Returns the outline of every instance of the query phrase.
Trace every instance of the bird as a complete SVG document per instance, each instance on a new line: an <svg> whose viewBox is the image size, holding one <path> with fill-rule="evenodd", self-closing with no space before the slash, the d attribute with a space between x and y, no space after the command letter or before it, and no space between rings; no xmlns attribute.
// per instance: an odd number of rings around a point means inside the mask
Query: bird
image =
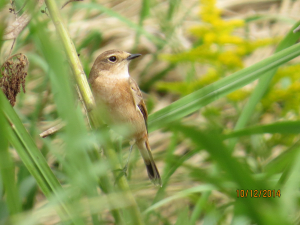
<svg viewBox="0 0 300 225"><path fill-rule="evenodd" d="M133 141L130 150L128 159L125 167L124 168L126 174L127 167L132 149L133 145L136 144L145 163L148 175L152 183L158 186L162 186L161 178L158 170L153 158L148 138L147 120L148 116L148 112L139 87L135 80L129 75L128 64L134 59L141 56L141 54L131 54L127 52L119 50L108 50L99 55L96 59L89 74L89 82L95 99L97 114L100 114L102 120L113 130L120 134L124 137Z"/></svg>

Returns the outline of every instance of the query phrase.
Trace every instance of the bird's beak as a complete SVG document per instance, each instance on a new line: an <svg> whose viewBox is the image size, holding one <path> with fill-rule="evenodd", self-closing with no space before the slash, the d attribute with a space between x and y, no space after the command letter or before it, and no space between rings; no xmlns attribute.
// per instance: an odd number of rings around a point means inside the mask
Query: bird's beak
<svg viewBox="0 0 300 225"><path fill-rule="evenodd" d="M132 54L126 58L128 59L126 60L131 60L140 56L142 55L140 54Z"/></svg>

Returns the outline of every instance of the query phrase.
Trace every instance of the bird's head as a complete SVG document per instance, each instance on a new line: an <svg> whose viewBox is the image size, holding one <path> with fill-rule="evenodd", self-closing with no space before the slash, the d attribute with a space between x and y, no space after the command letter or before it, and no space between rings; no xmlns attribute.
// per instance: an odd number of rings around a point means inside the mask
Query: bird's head
<svg viewBox="0 0 300 225"><path fill-rule="evenodd" d="M141 54L131 54L124 51L114 50L108 50L99 55L96 59L94 63L91 71L90 76L110 76L116 78L128 78L129 76L128 70L128 66L131 60L141 56Z"/></svg>

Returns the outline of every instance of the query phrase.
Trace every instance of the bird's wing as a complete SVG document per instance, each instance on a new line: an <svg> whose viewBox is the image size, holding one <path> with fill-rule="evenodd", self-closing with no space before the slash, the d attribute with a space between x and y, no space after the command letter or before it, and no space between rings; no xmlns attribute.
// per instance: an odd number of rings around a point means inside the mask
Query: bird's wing
<svg viewBox="0 0 300 225"><path fill-rule="evenodd" d="M131 90L133 97L134 102L137 108L142 114L145 122L146 127L147 129L147 121L148 115L146 106L142 96L142 94L135 80L130 77L129 79Z"/></svg>

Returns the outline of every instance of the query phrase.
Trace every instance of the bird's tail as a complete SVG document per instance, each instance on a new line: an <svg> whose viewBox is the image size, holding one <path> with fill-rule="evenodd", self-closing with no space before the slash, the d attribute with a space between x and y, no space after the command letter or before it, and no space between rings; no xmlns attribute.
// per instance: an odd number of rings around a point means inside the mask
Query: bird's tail
<svg viewBox="0 0 300 225"><path fill-rule="evenodd" d="M147 172L150 179L152 183L158 186L162 186L161 178L158 170L154 161L151 150L148 140L145 141L144 139L137 142L136 143L139 149L143 159L146 166Z"/></svg>

